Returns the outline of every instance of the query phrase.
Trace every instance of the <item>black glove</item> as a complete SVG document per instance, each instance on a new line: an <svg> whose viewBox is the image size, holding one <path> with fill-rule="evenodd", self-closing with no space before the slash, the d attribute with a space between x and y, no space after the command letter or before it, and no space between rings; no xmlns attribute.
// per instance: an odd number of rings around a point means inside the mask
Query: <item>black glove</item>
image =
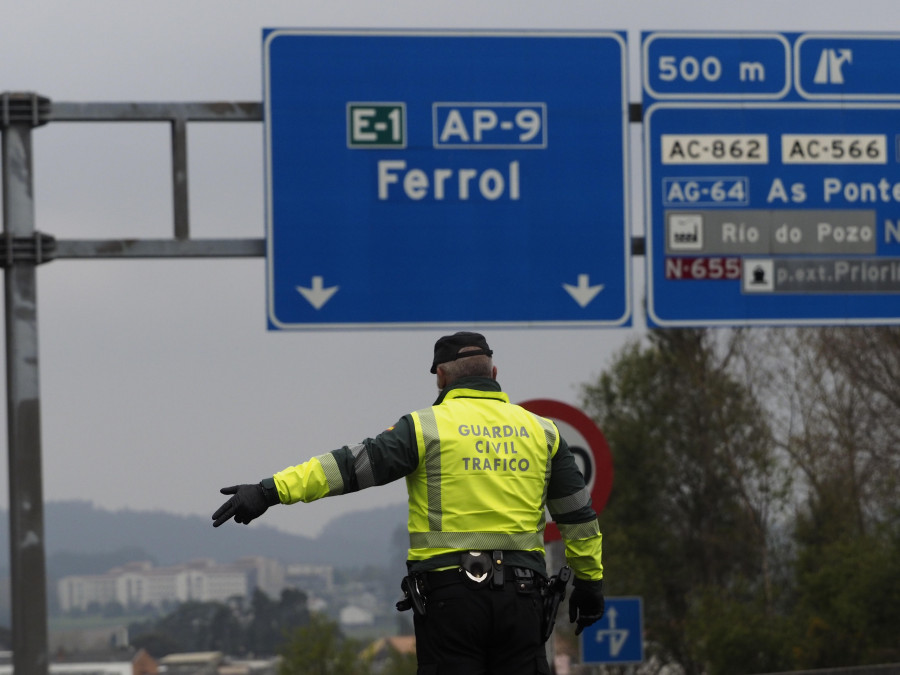
<svg viewBox="0 0 900 675"><path fill-rule="evenodd" d="M280 503L277 491L274 486L274 481L270 487L261 483L255 484L244 484L221 488L220 493L227 495L232 495L212 516L214 527L218 527L233 517L236 523L248 524L256 518L264 514L269 506Z"/></svg>
<svg viewBox="0 0 900 675"><path fill-rule="evenodd" d="M572 623L577 622L575 635L579 635L585 627L589 626L601 619L604 613L605 603L602 587L602 580L598 581L583 580L576 577L573 583L574 587L569 600L569 618Z"/></svg>

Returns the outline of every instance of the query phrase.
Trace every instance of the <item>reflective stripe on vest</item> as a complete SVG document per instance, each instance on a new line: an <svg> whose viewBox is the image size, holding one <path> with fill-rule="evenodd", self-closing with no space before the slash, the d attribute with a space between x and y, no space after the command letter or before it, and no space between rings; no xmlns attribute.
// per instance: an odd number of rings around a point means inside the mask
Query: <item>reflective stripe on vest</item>
<svg viewBox="0 0 900 675"><path fill-rule="evenodd" d="M426 548L443 548L467 550L527 550L541 548L543 543L543 532L511 534L494 532L442 532L410 533L410 546L417 549Z"/></svg>
<svg viewBox="0 0 900 675"><path fill-rule="evenodd" d="M424 457L425 462L429 529L433 531L441 529L442 508L441 497L441 465L440 442L437 430L437 425L433 410L427 409L421 413L419 417L425 442Z"/></svg>

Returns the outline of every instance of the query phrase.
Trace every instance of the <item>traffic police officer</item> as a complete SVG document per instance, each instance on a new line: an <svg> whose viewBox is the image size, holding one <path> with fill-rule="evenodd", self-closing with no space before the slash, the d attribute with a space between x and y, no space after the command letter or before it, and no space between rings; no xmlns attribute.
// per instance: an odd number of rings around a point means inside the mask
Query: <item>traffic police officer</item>
<svg viewBox="0 0 900 675"><path fill-rule="evenodd" d="M457 675L550 673L544 648L546 620L542 595L547 575L543 544L546 507L557 524L565 542L567 562L576 577L569 603L570 620L576 624L576 634L602 617L604 607L601 554L602 537L585 482L555 424L511 403L496 381L497 370L485 338L478 333L459 332L436 341L431 372L436 375L439 395L433 406L403 416L394 426L373 438L313 458L253 484L234 485L220 490L230 497L212 516L216 528L231 518L246 525L276 503L290 504L353 492L406 477L409 498L409 574L403 586L414 612L419 674Z"/></svg>

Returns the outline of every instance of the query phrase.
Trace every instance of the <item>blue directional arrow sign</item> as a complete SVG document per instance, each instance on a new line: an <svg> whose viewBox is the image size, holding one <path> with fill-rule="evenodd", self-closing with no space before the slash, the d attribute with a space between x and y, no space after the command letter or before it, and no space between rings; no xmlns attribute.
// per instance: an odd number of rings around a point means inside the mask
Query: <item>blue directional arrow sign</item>
<svg viewBox="0 0 900 675"><path fill-rule="evenodd" d="M269 30L264 32L268 322L272 329L462 325L543 325L628 326L631 320L630 237L627 152L628 106L624 34L607 32L461 32Z"/></svg>
<svg viewBox="0 0 900 675"><path fill-rule="evenodd" d="M900 35L737 33L646 33L643 38L645 195L648 220L647 249L648 322L655 326L866 324L900 324L900 122L900 76L892 66L900 56Z"/></svg>
<svg viewBox="0 0 900 675"><path fill-rule="evenodd" d="M642 599L638 597L607 597L606 602L606 610L601 620L585 629L582 634L582 662L587 663L639 663L643 661L642 609Z"/></svg>
<svg viewBox="0 0 900 675"><path fill-rule="evenodd" d="M900 56L900 34L881 34L811 33L796 37L794 52L797 89L804 98L825 100L848 96L857 100L900 100L900 75L895 66Z"/></svg>

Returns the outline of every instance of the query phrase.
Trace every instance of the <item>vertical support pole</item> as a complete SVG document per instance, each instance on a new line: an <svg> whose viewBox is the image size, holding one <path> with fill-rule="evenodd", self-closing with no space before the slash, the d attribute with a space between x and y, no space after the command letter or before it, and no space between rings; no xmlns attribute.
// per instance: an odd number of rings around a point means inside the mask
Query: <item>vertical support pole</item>
<svg viewBox="0 0 900 675"><path fill-rule="evenodd" d="M174 236L176 240L189 240L188 178L187 161L187 127L186 120L182 117L177 117L171 120L173 195L174 223Z"/></svg>
<svg viewBox="0 0 900 675"><path fill-rule="evenodd" d="M31 237L35 235L31 134L32 128L40 123L38 116L38 97L31 95L4 95L2 103L2 171L4 235L8 244L4 271L5 298L8 437L10 545L13 668L16 675L46 675L48 671L48 644L46 570L42 484L37 322L36 261L16 261L11 248L12 238Z"/></svg>
<svg viewBox="0 0 900 675"><path fill-rule="evenodd" d="M545 542L545 558L549 577L554 575L559 568L558 559L558 554L561 544L556 540L551 542ZM551 672L555 672L556 643L556 630L554 630L546 644L546 654L549 664ZM557 619L557 624L561 621L561 617L565 610L565 607L561 602ZM570 590L567 587L567 598ZM565 559L563 553L563 560Z"/></svg>

